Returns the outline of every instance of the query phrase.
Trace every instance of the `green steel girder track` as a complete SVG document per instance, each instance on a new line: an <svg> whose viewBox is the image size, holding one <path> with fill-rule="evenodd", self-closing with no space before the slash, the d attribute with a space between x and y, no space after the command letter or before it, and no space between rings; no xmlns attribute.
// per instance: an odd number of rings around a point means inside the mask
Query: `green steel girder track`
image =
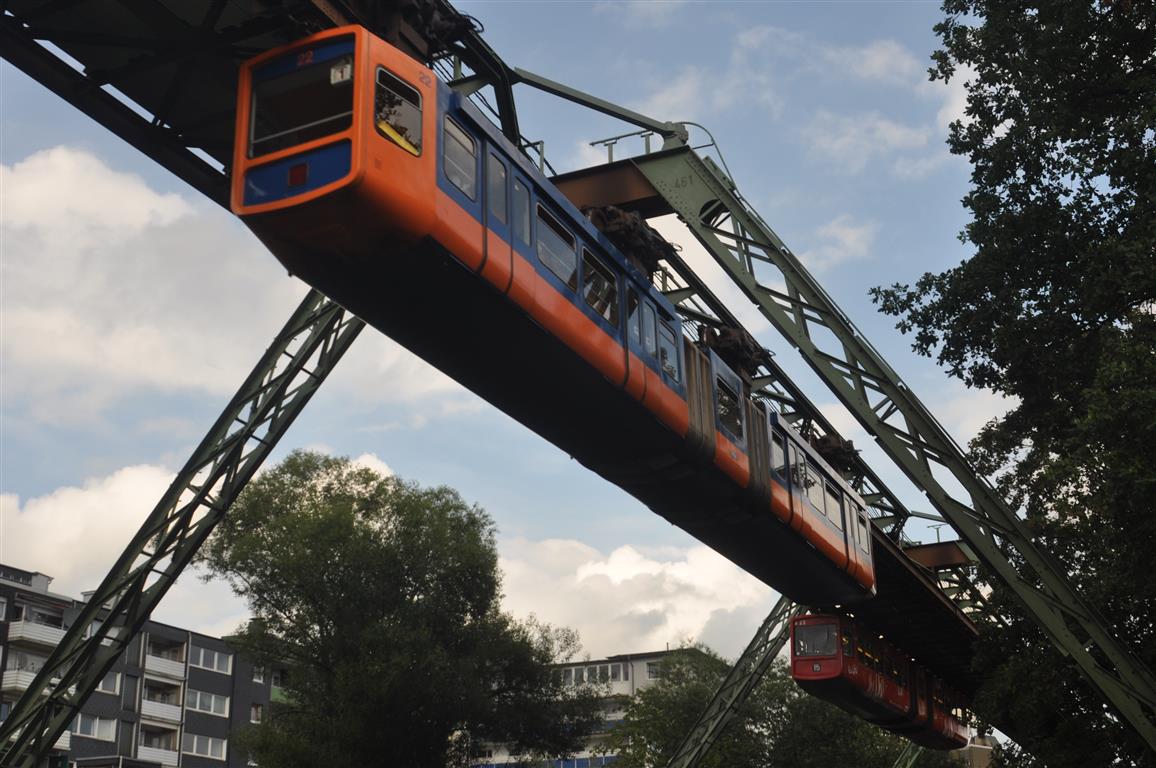
<svg viewBox="0 0 1156 768"><path fill-rule="evenodd" d="M1024 524L993 487L973 469L961 449L765 222L747 206L732 181L712 162L686 147L634 158L635 165L677 213L732 280L799 352L826 384L971 547L979 559L1016 593L1021 603L1062 652L1072 658L1091 682L1151 747L1156 750L1156 678L1113 633L1109 625L1075 589L1063 569L1033 542ZM936 476L933 465L964 487L971 504L953 497ZM1014 554L1024 564L1018 568L1010 558Z"/></svg>
<svg viewBox="0 0 1156 768"><path fill-rule="evenodd" d="M148 517L0 728L0 745L9 745L0 758L3 767L36 768L73 719L80 706L112 666L270 452L364 327L364 322L312 289L274 340Z"/></svg>
<svg viewBox="0 0 1156 768"><path fill-rule="evenodd" d="M791 619L804 610L785 597L781 597L716 692L669 762L666 768L693 768L712 747L760 680L788 639Z"/></svg>
<svg viewBox="0 0 1156 768"><path fill-rule="evenodd" d="M914 768L923 752L923 748L913 742L908 742L903 750L898 756L892 768Z"/></svg>

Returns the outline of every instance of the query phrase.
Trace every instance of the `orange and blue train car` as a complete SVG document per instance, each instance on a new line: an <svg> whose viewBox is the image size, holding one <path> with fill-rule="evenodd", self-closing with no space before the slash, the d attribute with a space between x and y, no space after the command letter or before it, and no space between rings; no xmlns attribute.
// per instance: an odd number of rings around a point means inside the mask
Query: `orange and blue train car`
<svg viewBox="0 0 1156 768"><path fill-rule="evenodd" d="M783 419L752 399L744 381L712 352L687 336L675 308L469 100L440 81L433 71L359 27L333 29L249 60L241 69L231 207L290 271L776 589L807 605L824 606L870 598L875 589L870 530L863 501Z"/></svg>
<svg viewBox="0 0 1156 768"><path fill-rule="evenodd" d="M791 629L791 674L796 683L807 692L824 699L859 717L931 749L947 750L965 747L968 739L961 697L895 646L847 616L809 614L793 618Z"/></svg>

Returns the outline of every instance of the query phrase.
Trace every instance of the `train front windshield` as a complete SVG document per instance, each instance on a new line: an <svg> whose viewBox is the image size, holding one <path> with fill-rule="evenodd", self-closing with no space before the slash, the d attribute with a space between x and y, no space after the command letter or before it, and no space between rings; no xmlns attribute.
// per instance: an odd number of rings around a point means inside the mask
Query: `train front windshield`
<svg viewBox="0 0 1156 768"><path fill-rule="evenodd" d="M249 157L257 157L345 130L351 125L353 112L353 80L354 42L350 37L324 43L303 51L296 51L253 70Z"/></svg>
<svg viewBox="0 0 1156 768"><path fill-rule="evenodd" d="M795 657L826 656L834 656L836 652L838 629L835 624L821 624L819 625L796 625L794 633L795 645Z"/></svg>

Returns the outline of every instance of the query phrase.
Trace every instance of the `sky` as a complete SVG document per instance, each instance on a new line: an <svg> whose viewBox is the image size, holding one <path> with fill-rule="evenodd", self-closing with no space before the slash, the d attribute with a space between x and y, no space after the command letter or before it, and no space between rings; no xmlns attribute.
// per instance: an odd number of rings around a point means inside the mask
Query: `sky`
<svg viewBox="0 0 1156 768"><path fill-rule="evenodd" d="M305 292L235 218L5 62L0 65L0 562L54 576L53 591L75 595L94 588ZM870 286L913 282L924 272L946 269L970 255L957 236L968 219L959 201L968 190L969 166L943 145L949 122L963 116L965 74L949 85L927 82L938 6L923 2L553 2L482 0L456 4L484 25L486 40L507 62L660 119L697 122L711 130L743 195L797 254L865 335L962 444L1008 406L996 393L966 390L920 356L867 297ZM577 629L590 656L662 649L695 640L737 657L778 597L773 591L372 329L362 335L276 449L272 462L298 447L327 452L428 485L447 484L488 511L498 525L505 608ZM913 509L930 509L791 349L714 269L695 243L685 241L685 254L783 366ZM545 142L547 156L559 172L605 161L605 152L589 143L633 128L520 85L516 92L523 133ZM153 618L211 634L231 632L248 614L226 585L184 575ZM951 532L916 526L910 534L925 541ZM679 235L676 221L657 222L667 236ZM615 156L642 151L624 140Z"/></svg>

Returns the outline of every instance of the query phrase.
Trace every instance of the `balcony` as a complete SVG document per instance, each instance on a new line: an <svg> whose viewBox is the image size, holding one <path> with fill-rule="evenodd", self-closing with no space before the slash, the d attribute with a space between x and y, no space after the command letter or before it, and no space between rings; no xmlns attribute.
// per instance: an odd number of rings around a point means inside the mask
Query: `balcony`
<svg viewBox="0 0 1156 768"><path fill-rule="evenodd" d="M185 676L185 666L183 661L178 661L147 654L145 657L145 669L148 671L174 678L183 679Z"/></svg>
<svg viewBox="0 0 1156 768"><path fill-rule="evenodd" d="M161 720L181 723L182 717L182 711L181 706L145 699L141 703L140 714L144 717Z"/></svg>
<svg viewBox="0 0 1156 768"><path fill-rule="evenodd" d="M4 693L21 693L29 688L33 681L37 673L29 670L5 670L0 681L0 690Z"/></svg>
<svg viewBox="0 0 1156 768"><path fill-rule="evenodd" d="M167 766L177 766L179 757L178 752L171 750L142 746L138 746L137 755L138 760L155 762Z"/></svg>
<svg viewBox="0 0 1156 768"><path fill-rule="evenodd" d="M66 752L70 751L71 745L71 732L65 731L53 745L53 749Z"/></svg>
<svg viewBox="0 0 1156 768"><path fill-rule="evenodd" d="M52 648L59 644L67 631L58 627L31 621L22 620L9 623L8 642Z"/></svg>

